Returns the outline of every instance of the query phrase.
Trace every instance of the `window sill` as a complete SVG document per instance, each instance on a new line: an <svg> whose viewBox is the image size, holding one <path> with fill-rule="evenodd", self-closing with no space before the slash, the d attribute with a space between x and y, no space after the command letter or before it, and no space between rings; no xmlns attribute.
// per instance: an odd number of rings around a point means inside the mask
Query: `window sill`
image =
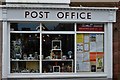
<svg viewBox="0 0 120 80"><path fill-rule="evenodd" d="M91 73L86 72L88 73L84 72L85 73L81 72L83 73L41 73L43 74L39 73L12 73L8 75L8 78L71 78L75 77L78 78L76 77L81 78L97 78L101 77L106 78L107 76L108 75L103 72L98 73L94 72L89 72Z"/></svg>

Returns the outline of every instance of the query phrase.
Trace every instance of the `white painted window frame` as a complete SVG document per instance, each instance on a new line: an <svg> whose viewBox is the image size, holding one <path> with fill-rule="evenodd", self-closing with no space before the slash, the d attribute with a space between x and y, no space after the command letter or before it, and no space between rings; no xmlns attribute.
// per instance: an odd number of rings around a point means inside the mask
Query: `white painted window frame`
<svg viewBox="0 0 120 80"><path fill-rule="evenodd" d="M76 67L75 69L75 73L68 73L56 74L58 73L54 74L52 74L46 73L48 74L41 73L43 74L37 73L10 73L10 22L4 21L3 22L3 47L2 51L3 49L2 56L2 78L50 78L65 77L93 77L91 78L97 77L101 77L112 78L113 72L113 58L112 51L113 53L112 42L112 22L106 23L103 24L105 25L104 28L105 28L104 31L104 72L99 72L101 73L95 72L86 72L76 73ZM76 31L72 33L70 33L66 31L62 33L65 34L63 33L68 34L75 34L75 44L74 42L75 49L75 53L76 51ZM80 32L83 33L90 33L88 32ZM75 31L76 29L76 22L75 24ZM45 32L43 32L41 33L40 34L41 37L42 33L45 33ZM40 51L40 53L42 49L41 47ZM96 33L94 32L89 32L92 33ZM40 46L42 45L40 42ZM75 62L76 64L76 60L75 58ZM48 33L50 32L46 32L47 34ZM40 65L41 63L42 64L41 62L40 60ZM11 33L13 33L12 30ZM42 65L40 67L41 69ZM16 31L15 33L17 33ZM40 25L41 27L41 24ZM57 32L56 33L57 35ZM41 42L41 39L40 40ZM76 54L75 55L76 57Z"/></svg>

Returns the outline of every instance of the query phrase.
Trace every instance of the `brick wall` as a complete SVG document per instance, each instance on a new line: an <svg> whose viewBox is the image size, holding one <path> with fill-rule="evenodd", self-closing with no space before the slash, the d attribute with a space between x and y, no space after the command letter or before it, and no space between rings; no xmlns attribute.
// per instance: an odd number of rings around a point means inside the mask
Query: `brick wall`
<svg viewBox="0 0 120 80"><path fill-rule="evenodd" d="M117 11L117 21L118 22L114 23L113 32L113 59L114 57L113 66L113 71L114 75L112 76L114 76L114 80L120 80L120 11Z"/></svg>

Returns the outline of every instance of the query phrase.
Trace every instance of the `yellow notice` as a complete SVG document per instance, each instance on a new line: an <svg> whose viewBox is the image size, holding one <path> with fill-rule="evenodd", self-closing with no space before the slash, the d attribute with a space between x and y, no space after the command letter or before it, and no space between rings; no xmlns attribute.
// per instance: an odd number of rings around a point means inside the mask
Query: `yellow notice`
<svg viewBox="0 0 120 80"><path fill-rule="evenodd" d="M83 43L83 34L77 34L77 39L76 37L77 43Z"/></svg>

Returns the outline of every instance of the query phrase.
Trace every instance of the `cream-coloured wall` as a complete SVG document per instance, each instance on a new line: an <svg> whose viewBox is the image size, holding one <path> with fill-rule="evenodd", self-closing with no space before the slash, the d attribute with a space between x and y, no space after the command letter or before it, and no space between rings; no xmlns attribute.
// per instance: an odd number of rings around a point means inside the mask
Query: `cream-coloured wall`
<svg viewBox="0 0 120 80"><path fill-rule="evenodd" d="M15 2L26 3L64 3L62 4L66 3L68 4L69 2L70 4L70 0L4 0L7 2L13 2L17 3Z"/></svg>

